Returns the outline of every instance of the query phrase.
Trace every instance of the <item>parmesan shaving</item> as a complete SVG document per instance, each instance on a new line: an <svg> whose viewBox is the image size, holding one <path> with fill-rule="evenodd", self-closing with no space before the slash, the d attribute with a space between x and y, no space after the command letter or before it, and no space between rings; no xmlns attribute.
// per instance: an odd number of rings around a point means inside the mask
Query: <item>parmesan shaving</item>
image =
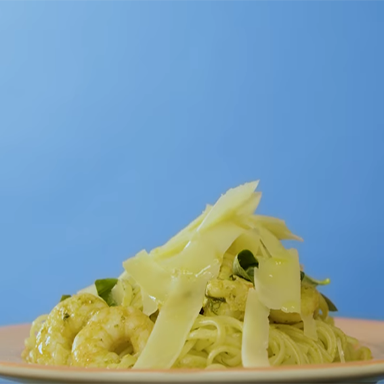
<svg viewBox="0 0 384 384"><path fill-rule="evenodd" d="M161 303L165 301L171 289L172 277L169 271L166 270L153 260L145 251L142 251L133 258L126 260L123 264L126 271L141 288L145 292L157 300Z"/></svg>
<svg viewBox="0 0 384 384"><path fill-rule="evenodd" d="M177 359L182 350L191 328L198 315L202 305L205 294L205 289L207 282L211 278L210 274L203 274L198 277L192 275L180 274L180 276L174 280L169 298L164 305L161 310L152 332L144 349L133 368L136 369L164 369L171 368Z"/></svg>
<svg viewBox="0 0 384 384"><path fill-rule="evenodd" d="M141 293L143 308L143 313L148 316L150 316L158 310L158 304L157 299L149 295L142 289L141 288Z"/></svg>
<svg viewBox="0 0 384 384"><path fill-rule="evenodd" d="M221 262L224 254L230 246L245 230L234 223L228 222L223 222L201 234L197 233L180 254L173 258L165 260L162 264L163 267L169 270L176 270L174 269L185 270L197 274L204 270L213 263Z"/></svg>
<svg viewBox="0 0 384 384"><path fill-rule="evenodd" d="M157 260L162 260L176 255L183 250L188 243L191 239L199 226L205 218L210 211L213 206L207 205L205 211L197 218L193 221L186 227L168 241L167 243L160 247L154 249L149 253Z"/></svg>
<svg viewBox="0 0 384 384"><path fill-rule="evenodd" d="M236 239L231 246L228 251L230 254L236 255L242 251L246 249L250 250L254 255L258 254L260 247L260 238L259 234L257 230L252 229L245 232Z"/></svg>
<svg viewBox="0 0 384 384"><path fill-rule="evenodd" d="M97 290L95 284L93 284L89 286L78 291L79 294L84 293L88 293L92 294L96 296L98 296Z"/></svg>
<svg viewBox="0 0 384 384"><path fill-rule="evenodd" d="M291 252L287 252L281 257L259 258L259 267L255 269L255 287L258 292L260 301L266 306L271 309L280 309L284 312L293 312L300 313L301 305L301 298L300 267L297 253Z"/></svg>
<svg viewBox="0 0 384 384"><path fill-rule="evenodd" d="M303 241L302 238L294 234L290 231L286 225L285 221L280 219L268 216L260 215L253 215L252 219L255 224L263 227L268 230L280 240L292 240Z"/></svg>
<svg viewBox="0 0 384 384"><path fill-rule="evenodd" d="M269 340L269 309L260 302L257 291L252 288L248 292L244 322L242 341L242 360L243 366L248 368L269 366L268 353L267 349Z"/></svg>
<svg viewBox="0 0 384 384"><path fill-rule="evenodd" d="M228 220L236 214L239 209L242 215L246 213L240 208L250 202L247 209L252 209L254 204L250 203L251 199L253 202L253 196L254 192L258 185L259 181L252 182L247 183L235 188L229 190L223 195L219 199L210 211L207 216L199 227L199 230L206 229L222 221ZM250 212L253 213L254 209Z"/></svg>
<svg viewBox="0 0 384 384"><path fill-rule="evenodd" d="M301 318L303 322L304 328L304 335L315 341L318 339L316 322L313 316L313 314L303 315L301 312Z"/></svg>

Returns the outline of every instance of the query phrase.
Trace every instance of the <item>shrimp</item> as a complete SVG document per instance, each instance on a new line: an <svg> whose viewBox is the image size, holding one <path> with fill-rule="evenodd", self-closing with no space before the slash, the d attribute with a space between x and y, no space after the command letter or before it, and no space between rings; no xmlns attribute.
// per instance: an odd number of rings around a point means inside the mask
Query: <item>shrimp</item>
<svg viewBox="0 0 384 384"><path fill-rule="evenodd" d="M119 307L110 307L102 310L95 315L83 329L79 332L74 341L72 351L72 365L84 367L117 368L131 368L144 348L146 344L154 325L150 319L140 311L132 307Z"/></svg>
<svg viewBox="0 0 384 384"><path fill-rule="evenodd" d="M248 293L248 291L253 285L252 283L245 280L236 276L233 280L229 280L213 279L209 281L207 287L206 292L206 296L211 297L217 299L222 299L228 304L231 311L240 311L244 312Z"/></svg>
<svg viewBox="0 0 384 384"><path fill-rule="evenodd" d="M100 298L88 293L83 293L71 297L59 303L50 313L36 336L36 341L34 347L25 349L23 356L27 362L45 365L71 365L71 353L73 340L78 333L87 323L92 316L100 310L108 306L105 301Z"/></svg>
<svg viewBox="0 0 384 384"><path fill-rule="evenodd" d="M224 279L213 279L209 281L206 290L206 297L203 308L206 315L209 316L219 315L230 316L240 320L244 320L245 307L248 291L253 284L236 276L232 280Z"/></svg>

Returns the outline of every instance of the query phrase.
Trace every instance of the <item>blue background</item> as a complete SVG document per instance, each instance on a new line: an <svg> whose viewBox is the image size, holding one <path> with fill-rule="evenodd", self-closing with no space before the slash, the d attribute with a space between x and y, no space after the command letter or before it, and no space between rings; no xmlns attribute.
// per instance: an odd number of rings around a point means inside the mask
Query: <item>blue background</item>
<svg viewBox="0 0 384 384"><path fill-rule="evenodd" d="M384 144L384 3L367 2L1 2L0 7L0 283L0 325L28 322L51 309L63 293L72 293L96 279L120 274L122 261L143 248L150 249L162 243L201 212L207 202L213 203L222 192L245 181L260 179L263 198L258 212L284 218L292 229L306 239L298 248L308 272L318 278L330 277L334 282L323 290L339 307L340 315L384 320L383 290Z"/></svg>

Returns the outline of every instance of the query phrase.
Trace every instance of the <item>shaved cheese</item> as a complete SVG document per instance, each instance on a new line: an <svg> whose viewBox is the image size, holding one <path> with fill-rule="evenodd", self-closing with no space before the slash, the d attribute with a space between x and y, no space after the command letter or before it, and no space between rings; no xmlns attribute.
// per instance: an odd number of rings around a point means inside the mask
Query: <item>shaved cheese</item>
<svg viewBox="0 0 384 384"><path fill-rule="evenodd" d="M121 275L117 278L120 279L122 279L129 280L129 276L125 270L120 274Z"/></svg>
<svg viewBox="0 0 384 384"><path fill-rule="evenodd" d="M206 230L223 221L228 221L233 215L249 217L254 212L260 202L261 196L261 192L253 193L258 184L258 181L247 183L236 188L230 190L218 200L213 207L208 205L205 211L189 225L181 231L164 245L153 250L149 254L159 261L178 255L187 245L194 236L196 232L201 232Z"/></svg>
<svg viewBox="0 0 384 384"><path fill-rule="evenodd" d="M193 239L180 254L161 263L163 267L169 270L176 270L174 269L185 270L197 274L214 264L221 263L224 254L230 246L245 230L236 224L229 222L222 222L201 234L197 233Z"/></svg>
<svg viewBox="0 0 384 384"><path fill-rule="evenodd" d="M302 238L294 234L290 231L286 225L285 221L280 219L268 216L258 215L253 215L252 220L256 225L264 227L268 230L280 240L294 240L303 241Z"/></svg>
<svg viewBox="0 0 384 384"><path fill-rule="evenodd" d="M251 213L255 212L260 202L262 196L262 192L254 192L248 200L238 209L237 208L236 215L239 216L243 216L243 215L247 216Z"/></svg>
<svg viewBox="0 0 384 384"><path fill-rule="evenodd" d="M198 315L203 303L207 281L213 277L208 274L203 274L198 277L191 275L181 274L174 282L168 299L162 308L146 345L133 368L136 369L166 369L171 368L180 354L192 326Z"/></svg>
<svg viewBox="0 0 384 384"><path fill-rule="evenodd" d="M197 218L186 227L168 241L167 243L160 247L153 249L149 254L157 260L162 260L174 256L182 251L191 239L195 233L197 228L202 222L211 210L212 206L207 205L205 211Z"/></svg>
<svg viewBox="0 0 384 384"><path fill-rule="evenodd" d="M300 277L300 267L297 250L291 249L287 251L276 236L266 229L261 226L257 228L259 232L262 244L261 250L265 257L259 259L259 266L255 271L255 287L259 294L260 299L262 303L271 309L280 309L285 312L295 312L300 313L301 300ZM271 257L265 254L263 247L264 246Z"/></svg>
<svg viewBox="0 0 384 384"><path fill-rule="evenodd" d="M276 236L272 234L269 230L266 229L261 226L260 226L256 229L258 229L260 236L262 242L265 247L269 253L272 257L277 257L281 258L287 256L287 251L282 244L277 238Z"/></svg>
<svg viewBox="0 0 384 384"><path fill-rule="evenodd" d="M193 233L200 225L206 217L212 208L212 206L208 204L202 214L194 220L186 227L170 239L166 244L167 245L175 243L173 242L178 242L178 238L184 236L184 235Z"/></svg>
<svg viewBox="0 0 384 384"><path fill-rule="evenodd" d="M132 286L130 284L126 279L120 278L119 279L117 283L113 288L111 292L112 297L115 302L119 305L125 306L129 306L132 300L133 296Z"/></svg>
<svg viewBox="0 0 384 384"><path fill-rule="evenodd" d="M183 250L190 240L190 238L193 236L189 233L185 233L170 244L167 243L163 246L155 249L150 252L150 254L156 261L160 261L174 256L181 252Z"/></svg>
<svg viewBox="0 0 384 384"><path fill-rule="evenodd" d="M242 360L243 366L247 368L256 367L262 367L269 366L268 354L269 332L269 309L264 305L260 301L256 290L252 288L248 292L244 319L244 323L242 341Z"/></svg>
<svg viewBox="0 0 384 384"><path fill-rule="evenodd" d="M318 339L316 322L313 316L313 312L312 314L304 315L301 312L301 318L303 322L304 328L304 335L316 341Z"/></svg>
<svg viewBox="0 0 384 384"><path fill-rule="evenodd" d="M83 289L78 291L79 294L83 293L87 293L92 294L96 296L98 296L98 294L95 284L93 284Z"/></svg>
<svg viewBox="0 0 384 384"><path fill-rule="evenodd" d="M236 239L229 249L228 252L234 255L236 255L240 252L246 249L250 250L253 254L253 255L257 255L258 252L260 247L260 238L259 234L257 230L252 229L245 232Z"/></svg>
<svg viewBox="0 0 384 384"><path fill-rule="evenodd" d="M338 350L340 362L343 363L345 363L346 362L345 355L342 344L341 339L338 337L336 342Z"/></svg>
<svg viewBox="0 0 384 384"><path fill-rule="evenodd" d="M143 313L148 316L152 315L154 313L158 310L158 304L157 300L153 297L149 295L142 289L141 290L141 295L143 307Z"/></svg>
<svg viewBox="0 0 384 384"><path fill-rule="evenodd" d="M260 300L264 305L271 309L280 309L285 312L295 312L300 313L301 301L300 267L297 252L294 250L285 251L284 257L259 258L259 267L255 269L255 287L258 292Z"/></svg>
<svg viewBox="0 0 384 384"><path fill-rule="evenodd" d="M253 204L249 203L253 197L254 192L259 182L255 181L253 182L247 183L232 189L228 190L225 194L220 197L198 228L198 230L205 230L222 221L228 220L243 206L248 203L250 204L247 209L253 209L250 214L254 212ZM240 214L247 214L242 209Z"/></svg>
<svg viewBox="0 0 384 384"><path fill-rule="evenodd" d="M126 271L141 288L145 292L160 302L164 302L169 294L172 281L172 277L171 273L163 268L144 251L140 251L134 258L127 259L123 264Z"/></svg>

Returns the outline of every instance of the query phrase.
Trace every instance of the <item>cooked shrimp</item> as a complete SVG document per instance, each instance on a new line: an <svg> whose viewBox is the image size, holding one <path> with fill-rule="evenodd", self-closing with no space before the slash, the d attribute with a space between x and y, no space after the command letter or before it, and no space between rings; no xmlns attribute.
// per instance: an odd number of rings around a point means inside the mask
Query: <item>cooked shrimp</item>
<svg viewBox="0 0 384 384"><path fill-rule="evenodd" d="M248 291L253 285L252 283L245 280L236 276L235 275L234 280L229 280L213 279L207 283L206 296L211 297L217 299L223 299L228 304L231 311L240 311L244 312L248 293Z"/></svg>
<svg viewBox="0 0 384 384"><path fill-rule="evenodd" d="M234 276L233 280L223 279L213 279L209 281L206 290L206 298L203 309L205 314L208 316L218 315L231 316L242 321L244 319L245 305L247 297L248 291L253 284L241 278Z"/></svg>
<svg viewBox="0 0 384 384"><path fill-rule="evenodd" d="M102 310L95 315L83 329L79 332L74 341L72 351L72 365L84 367L117 368L129 368L133 366L138 356L144 348L154 325L150 319L140 311L132 307L110 307Z"/></svg>
<svg viewBox="0 0 384 384"><path fill-rule="evenodd" d="M29 350L24 352L24 356L27 362L48 365L70 365L71 352L73 340L78 333L87 323L92 316L100 310L108 306L102 299L87 293L83 293L71 297L61 302L52 310L36 336L35 346Z"/></svg>

